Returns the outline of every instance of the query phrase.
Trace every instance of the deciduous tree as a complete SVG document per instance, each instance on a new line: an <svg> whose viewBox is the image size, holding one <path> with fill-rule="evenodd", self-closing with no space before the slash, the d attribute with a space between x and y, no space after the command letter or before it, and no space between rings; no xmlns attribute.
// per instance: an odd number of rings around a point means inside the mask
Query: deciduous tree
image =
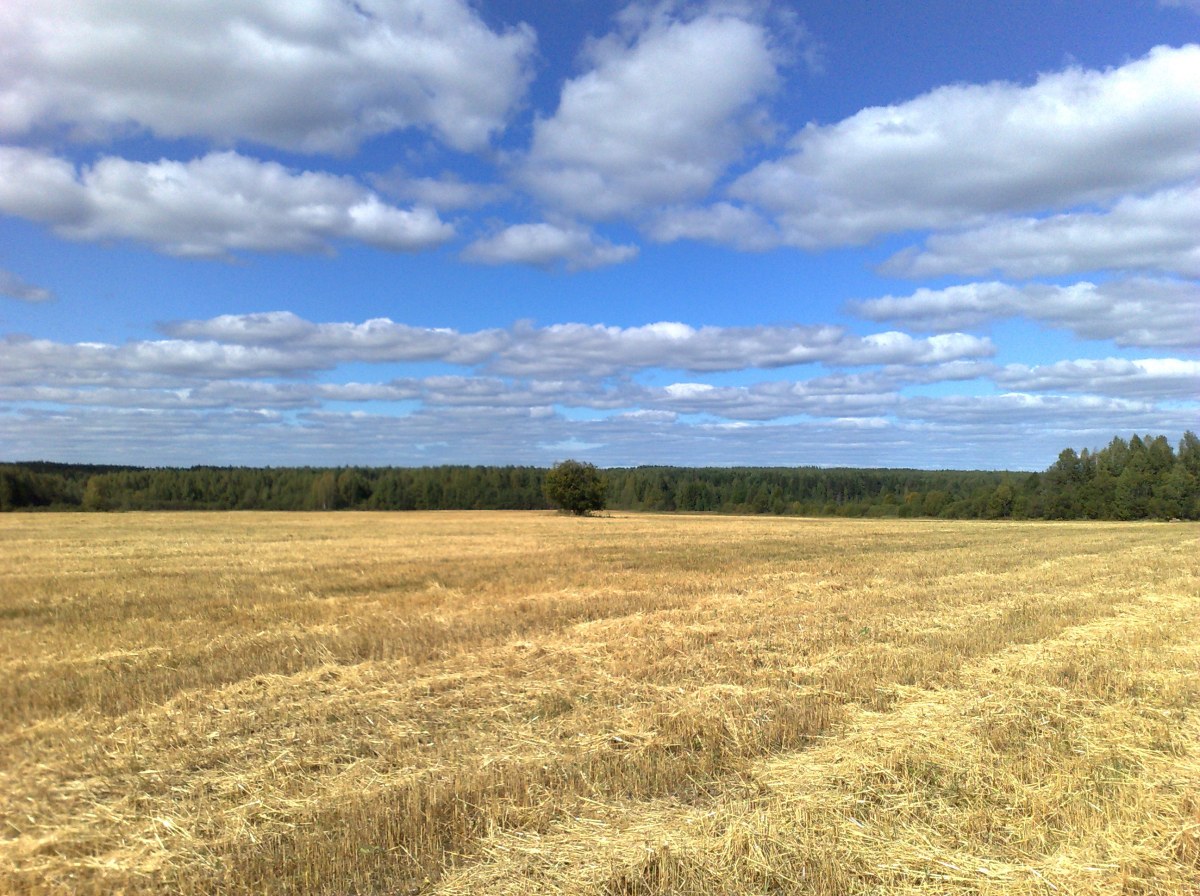
<svg viewBox="0 0 1200 896"><path fill-rule="evenodd" d="M546 473L544 481L544 494L551 503L572 514L583 516L604 508L607 484L594 465L566 459Z"/></svg>

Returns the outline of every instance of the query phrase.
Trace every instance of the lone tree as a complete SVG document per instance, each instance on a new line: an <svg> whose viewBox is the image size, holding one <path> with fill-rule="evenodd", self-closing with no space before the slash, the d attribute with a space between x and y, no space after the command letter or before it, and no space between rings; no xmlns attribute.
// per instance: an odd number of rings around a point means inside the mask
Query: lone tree
<svg viewBox="0 0 1200 896"><path fill-rule="evenodd" d="M544 496L553 504L574 515L584 516L604 508L607 488L607 482L594 465L571 460L566 460L557 464L546 473L543 486Z"/></svg>

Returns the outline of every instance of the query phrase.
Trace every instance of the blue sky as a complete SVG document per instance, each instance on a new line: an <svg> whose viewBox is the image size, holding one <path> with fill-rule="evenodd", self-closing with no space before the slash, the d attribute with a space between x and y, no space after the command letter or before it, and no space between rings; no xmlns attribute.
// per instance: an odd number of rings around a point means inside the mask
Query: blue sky
<svg viewBox="0 0 1200 896"><path fill-rule="evenodd" d="M0 458L166 465L552 463L570 455L602 465L824 465L1044 469L1064 446L1096 447L1133 432L1179 435L1200 425L1200 9L1196 0L948 2L622 2L467 0L12 0L0 17Z"/></svg>

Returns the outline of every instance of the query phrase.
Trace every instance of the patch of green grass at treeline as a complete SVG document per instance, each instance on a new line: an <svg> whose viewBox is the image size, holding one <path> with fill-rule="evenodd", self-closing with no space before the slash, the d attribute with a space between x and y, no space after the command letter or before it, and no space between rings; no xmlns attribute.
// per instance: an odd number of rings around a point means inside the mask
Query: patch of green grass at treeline
<svg viewBox="0 0 1200 896"><path fill-rule="evenodd" d="M608 508L622 510L857 516L1060 519L1200 519L1200 438L1188 431L1174 449L1164 435L1114 439L1100 451L1065 449L1054 464L1042 473L881 469L643 467L605 470ZM0 510L144 510L199 509L336 510L544 509L549 506L543 492L546 469L526 466L446 466L415 468L140 468L34 462L0 465Z"/></svg>

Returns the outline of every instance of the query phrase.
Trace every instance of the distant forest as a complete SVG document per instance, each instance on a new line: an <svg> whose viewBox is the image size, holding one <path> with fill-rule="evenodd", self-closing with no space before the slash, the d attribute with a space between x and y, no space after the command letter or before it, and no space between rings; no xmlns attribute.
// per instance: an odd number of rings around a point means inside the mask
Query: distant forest
<svg viewBox="0 0 1200 896"><path fill-rule="evenodd" d="M742 513L817 516L918 517L1001 519L1200 519L1200 438L1188 431L1174 450L1164 435L1113 439L1103 450L1066 450L1042 473L887 469L638 467L606 469L609 509L642 511ZM150 468L23 462L0 465L0 510L393 510L546 509L542 468L523 466L352 467L340 468L257 468L231 467Z"/></svg>

